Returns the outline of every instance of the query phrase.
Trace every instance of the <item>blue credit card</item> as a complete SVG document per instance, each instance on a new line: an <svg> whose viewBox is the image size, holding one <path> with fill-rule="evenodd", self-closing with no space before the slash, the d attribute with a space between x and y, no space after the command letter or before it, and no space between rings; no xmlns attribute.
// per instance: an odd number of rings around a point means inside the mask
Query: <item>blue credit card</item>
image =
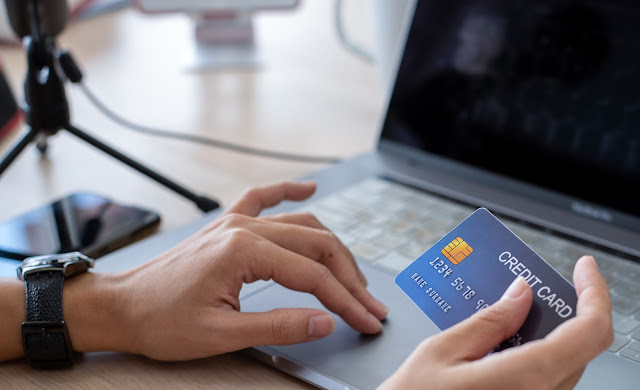
<svg viewBox="0 0 640 390"><path fill-rule="evenodd" d="M518 275L524 277L532 288L533 302L529 314L520 330L511 338L500 345L499 350L544 337L563 322L575 316L577 301L575 289L569 282L485 208L479 208L395 277L395 282L418 307L442 330L462 321L478 311L496 302Z"/></svg>

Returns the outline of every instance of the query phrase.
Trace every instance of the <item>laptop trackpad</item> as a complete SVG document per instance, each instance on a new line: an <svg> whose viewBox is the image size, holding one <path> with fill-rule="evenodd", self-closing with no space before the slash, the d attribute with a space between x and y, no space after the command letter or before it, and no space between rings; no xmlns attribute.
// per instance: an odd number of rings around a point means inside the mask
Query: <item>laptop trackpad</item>
<svg viewBox="0 0 640 390"><path fill-rule="evenodd" d="M371 293L389 307L390 311L381 333L374 336L364 335L354 330L336 316L336 331L326 338L312 342L290 346L271 346L267 348L300 365L308 367L353 386L364 389L375 387L392 374L421 341L438 331L437 327L413 304L395 284L392 274L361 264L361 268L367 277ZM293 307L307 307L325 309L313 295L291 291L274 283L269 287L254 293L242 300L242 311L247 312L265 311L276 308Z"/></svg>

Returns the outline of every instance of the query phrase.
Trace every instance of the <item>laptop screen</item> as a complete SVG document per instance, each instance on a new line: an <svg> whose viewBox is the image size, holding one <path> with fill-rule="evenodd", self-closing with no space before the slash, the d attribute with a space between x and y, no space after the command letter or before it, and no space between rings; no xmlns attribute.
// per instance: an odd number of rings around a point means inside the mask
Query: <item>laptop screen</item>
<svg viewBox="0 0 640 390"><path fill-rule="evenodd" d="M410 146L617 210L640 216L640 24L640 8L635 1L489 0L483 1L469 0L428 1L418 1L382 132L382 141Z"/></svg>

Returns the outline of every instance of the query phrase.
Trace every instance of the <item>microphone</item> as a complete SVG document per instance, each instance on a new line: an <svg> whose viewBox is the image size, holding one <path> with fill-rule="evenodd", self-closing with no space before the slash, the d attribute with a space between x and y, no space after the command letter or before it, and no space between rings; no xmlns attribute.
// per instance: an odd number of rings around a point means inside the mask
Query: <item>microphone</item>
<svg viewBox="0 0 640 390"><path fill-rule="evenodd" d="M68 17L68 6L66 0L5 0L8 18L15 33L21 38L32 35L33 36L37 35L41 36L46 35L54 37L61 33L67 23Z"/></svg>

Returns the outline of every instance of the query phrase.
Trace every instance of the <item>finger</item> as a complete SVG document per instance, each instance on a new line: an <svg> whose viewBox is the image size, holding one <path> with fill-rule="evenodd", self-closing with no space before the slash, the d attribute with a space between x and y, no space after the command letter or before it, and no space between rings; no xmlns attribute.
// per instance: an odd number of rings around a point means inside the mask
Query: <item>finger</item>
<svg viewBox="0 0 640 390"><path fill-rule="evenodd" d="M320 310L301 308L292 308L290 309L277 309L261 313L247 313L231 312L226 320L229 329L233 329L233 337L229 337L228 341L232 343L229 349L236 350L258 345L287 345L313 341L327 336L335 330L335 321L331 315Z"/></svg>
<svg viewBox="0 0 640 390"><path fill-rule="evenodd" d="M289 213L287 214L281 214L263 217L265 219L276 222L300 225L312 228L326 231L330 231L327 227L322 224L312 213ZM356 271L360 280L364 286L368 285L367 279L358 266L354 257L350 250L342 243L336 235L335 239L339 242L341 249Z"/></svg>
<svg viewBox="0 0 640 390"><path fill-rule="evenodd" d="M582 366L575 370L559 365L553 356L544 355L545 351L543 347L546 342L542 339L529 342L521 346L512 348L490 355L486 358L464 365L459 366L467 384L484 383L487 389L503 388L508 389L528 388L541 389L572 389L579 380L586 366ZM493 372L491 380L487 380L487 372Z"/></svg>
<svg viewBox="0 0 640 390"><path fill-rule="evenodd" d="M257 216L265 209L276 205L286 200L299 201L307 199L314 193L316 188L315 183L311 182L302 182L298 183L290 182L282 182L277 184L261 187L255 187L248 190L244 193L238 201L231 205L225 214L236 213L252 216Z"/></svg>
<svg viewBox="0 0 640 390"><path fill-rule="evenodd" d="M574 271L574 282L579 299L577 309L577 315L582 317L601 316L604 312L608 313L608 318L611 318L611 304L608 286L605 279L600 273L594 258L591 256L583 256L576 264Z"/></svg>
<svg viewBox="0 0 640 390"><path fill-rule="evenodd" d="M557 357L556 361L573 371L577 371L609 346L613 340L613 332L611 314L611 305L608 285L600 273L593 257L589 256L584 256L577 261L574 271L574 282L578 298L576 317L562 324L549 334L546 338L551 342L544 345Z"/></svg>
<svg viewBox="0 0 640 390"><path fill-rule="evenodd" d="M236 214L226 218L225 222L229 228L240 227L249 231L283 248L325 265L331 271L333 275L349 292L353 296L366 307L368 311L381 320L385 318L388 312L387 307L378 300L372 296L358 277L357 266L344 254L342 245L332 232L325 230L321 230L299 225L271 221L261 218L253 218Z"/></svg>
<svg viewBox="0 0 640 390"><path fill-rule="evenodd" d="M523 278L518 277L505 292L502 298L488 308L482 309L474 315L439 334L430 340L430 347L435 349L435 353L439 353L443 356L447 356L452 361L470 361L479 359L487 354L503 341L514 335L523 324L529 312L532 300L532 290Z"/></svg>
<svg viewBox="0 0 640 390"><path fill-rule="evenodd" d="M578 295L577 316L563 323L543 339L530 342L518 348L513 348L491 356L478 365L491 364L501 368L506 375L518 375L523 381L534 380L544 377L549 387L553 388L562 384L569 383L574 375L584 369L588 363L611 344L613 336L608 288L592 257L586 256L577 261L574 273L574 281Z"/></svg>
<svg viewBox="0 0 640 390"><path fill-rule="evenodd" d="M237 257L244 259L249 274L245 281L249 283L259 279L267 280L272 279L285 287L298 291L310 293L316 296L325 307L340 316L353 328L363 333L374 334L379 332L382 327L381 321L368 311L366 307L355 298L335 277L329 268L298 254L285 249L249 231L242 231L235 234L250 234L250 236L242 238L244 252Z"/></svg>

